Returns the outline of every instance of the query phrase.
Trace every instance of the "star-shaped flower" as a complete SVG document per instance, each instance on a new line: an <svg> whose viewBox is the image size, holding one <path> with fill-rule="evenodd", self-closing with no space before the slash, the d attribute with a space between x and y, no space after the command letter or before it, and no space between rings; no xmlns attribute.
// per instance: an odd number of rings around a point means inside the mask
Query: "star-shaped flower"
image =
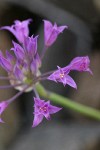
<svg viewBox="0 0 100 150"><path fill-rule="evenodd" d="M13 22L16 23L10 27L11 26L7 26L1 27L1 29L5 29L11 32L21 44L22 43L24 42L24 35L26 38L29 34L29 30L28 27L29 23L33 20L29 19L26 19L28 20L21 21L17 20Z"/></svg>
<svg viewBox="0 0 100 150"><path fill-rule="evenodd" d="M83 56L85 57L76 57L72 60L68 66L70 67L70 70L76 70L81 72L86 71L88 71L91 75L92 73L92 72L90 68L89 69L90 65L90 60L88 56Z"/></svg>
<svg viewBox="0 0 100 150"><path fill-rule="evenodd" d="M50 21L46 20L44 20L44 31L45 45L47 47L51 46L56 40L59 34L62 33L65 28L69 28L66 26L62 26L58 27L56 23L53 25L52 24Z"/></svg>
<svg viewBox="0 0 100 150"><path fill-rule="evenodd" d="M65 72L64 69L59 67L58 65L58 70L56 71L47 78L50 80L52 80L56 82L60 82L63 83L64 86L67 84L74 88L77 88L77 86L75 82L68 74L70 70L68 69L67 68Z"/></svg>
<svg viewBox="0 0 100 150"><path fill-rule="evenodd" d="M34 113L34 118L32 127L36 127L38 125L42 122L44 116L47 120L50 120L50 114L53 114L61 110L62 108L57 107L50 104L50 101L45 102L45 101L38 98L34 98L34 103L35 101L34 106L34 111L33 115Z"/></svg>

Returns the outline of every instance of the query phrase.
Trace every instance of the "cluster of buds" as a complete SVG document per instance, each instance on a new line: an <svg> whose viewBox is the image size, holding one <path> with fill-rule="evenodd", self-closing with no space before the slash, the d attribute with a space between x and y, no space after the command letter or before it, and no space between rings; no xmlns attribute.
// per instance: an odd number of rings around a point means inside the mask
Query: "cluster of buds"
<svg viewBox="0 0 100 150"><path fill-rule="evenodd" d="M29 23L33 20L29 19L28 20L22 21L16 20L12 26L7 26L1 27L1 30L5 29L6 30L10 31L16 38L18 42L19 43L17 43L13 41L13 47L11 48L11 52L15 54L13 55L7 50L5 56L0 50L0 66L7 72L8 76L0 76L0 79L7 80L9 80L10 84L11 85L0 86L0 88L12 88L12 87L18 90L19 90L19 92L11 98L7 100L0 103L0 116L1 116L3 112L8 106L11 102L12 102L18 97L25 92L28 92L33 90L36 96L35 98L34 96L34 113L33 111L34 116L33 123L32 127L35 127L42 122L44 116L47 120L50 120L50 114L56 113L57 112L61 110L63 108L61 108L51 105L49 100L47 101L40 99L39 95L35 87L37 83L43 80L50 80L63 83L63 86L68 85L74 88L78 88L75 82L69 75L70 71L76 70L79 71L87 71L91 73L92 75L92 72L89 67L90 61L88 57L88 56L74 58L70 63L70 64L62 68L58 66L57 65L57 70L44 73L41 73L39 69L40 69L44 55L47 50L56 40L59 34L63 32L63 30L69 28L66 26L62 26L58 27L56 23L53 26L50 21L46 20L44 20L44 45L43 52L42 50L40 57L37 50L37 44L38 36L33 36L29 37L29 29L28 27ZM3 123L4 121L0 118L0 122Z"/></svg>

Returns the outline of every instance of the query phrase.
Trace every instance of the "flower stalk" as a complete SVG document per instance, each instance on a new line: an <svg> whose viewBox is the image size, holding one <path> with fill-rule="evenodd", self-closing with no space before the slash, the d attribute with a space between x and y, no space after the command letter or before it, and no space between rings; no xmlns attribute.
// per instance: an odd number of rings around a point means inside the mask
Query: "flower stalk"
<svg viewBox="0 0 100 150"><path fill-rule="evenodd" d="M91 117L92 118L100 121L100 111L90 107L86 106L82 104L80 104L71 100L70 99L55 93L50 91L47 91L41 84L37 84L36 87L37 90L40 96L45 98L48 99L49 99L55 103L56 103L66 108L68 108L75 111L80 113L88 117Z"/></svg>

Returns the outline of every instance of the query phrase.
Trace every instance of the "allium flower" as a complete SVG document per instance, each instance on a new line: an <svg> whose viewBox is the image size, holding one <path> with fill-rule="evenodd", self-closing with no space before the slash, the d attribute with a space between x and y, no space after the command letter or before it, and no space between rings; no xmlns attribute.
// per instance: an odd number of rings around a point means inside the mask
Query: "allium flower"
<svg viewBox="0 0 100 150"><path fill-rule="evenodd" d="M10 80L11 85L14 85L19 84L21 85L14 88L21 90L27 85L30 84L33 86L34 81L33 80L39 73L39 68L41 64L41 61L37 52L37 46L34 45L37 45L37 37L33 38L34 37L27 37L29 38L25 39L28 43L24 45L25 49L20 45L17 43L13 42L14 47L10 49L14 51L15 57L13 57L7 50L7 58L4 57L2 53L0 56L0 63L3 68L8 72L8 76ZM8 57L8 53L9 55L9 60ZM28 89L27 90L31 89L32 87ZM31 39L31 43L30 41Z"/></svg>
<svg viewBox="0 0 100 150"><path fill-rule="evenodd" d="M34 118L32 127L36 127L38 125L42 122L44 116L47 120L50 120L50 114L53 114L61 110L62 108L57 107L50 104L50 101L45 102L45 101L38 98L34 98L34 103L35 101L34 106L34 111L33 115L34 113Z"/></svg>
<svg viewBox="0 0 100 150"><path fill-rule="evenodd" d="M7 108L8 104L6 101L2 101L1 103L0 101L0 116L2 115L3 111ZM5 122L1 119L1 116L0 118L0 122L3 123Z"/></svg>
<svg viewBox="0 0 100 150"><path fill-rule="evenodd" d="M69 65L66 65L68 66L62 68L58 67L58 70L57 70L51 74L48 78L48 79L56 82L60 82L63 83L64 86L67 84L74 88L77 88L77 86L73 79L68 75L70 72L70 71L75 70L82 72L83 71L87 71L91 73L92 75L92 72L90 68L89 69L90 63L90 61L88 56L83 56L85 57L77 57L72 60Z"/></svg>
<svg viewBox="0 0 100 150"><path fill-rule="evenodd" d="M77 86L74 80L68 75L69 71L69 70L64 71L64 69L59 67L58 65L58 70L56 71L47 78L50 80L52 80L56 82L60 82L63 83L64 86L67 84L72 87L75 88L77 88Z"/></svg>
<svg viewBox="0 0 100 150"><path fill-rule="evenodd" d="M17 20L13 23L16 23L10 27L11 26L5 26L0 29L5 29L10 31L16 38L20 43L23 43L24 41L24 36L28 37L27 36L29 35L29 31L28 27L29 23L33 20L30 19L29 19L22 21L22 22L18 20Z"/></svg>
<svg viewBox="0 0 100 150"><path fill-rule="evenodd" d="M57 27L57 25L55 22L54 27L51 22L47 20L44 20L44 31L45 45L47 47L51 46L56 40L59 34L62 33L65 28L69 28L67 26L63 26Z"/></svg>
<svg viewBox="0 0 100 150"><path fill-rule="evenodd" d="M83 56L85 57L77 57L73 59L69 65L70 66L70 70L76 70L82 72L83 71L87 71L91 73L92 75L92 72L90 68L89 69L90 65L90 61L88 56Z"/></svg>
<svg viewBox="0 0 100 150"><path fill-rule="evenodd" d="M34 98L35 103L34 106L34 115L33 126L31 127L35 127L42 122L44 116L48 121L50 119L50 115L55 113L62 109L60 108L55 106L51 106L50 101L45 102L45 101L40 99L38 93L36 89L36 84L42 80L52 80L56 82L61 82L65 86L66 84L74 88L78 88L75 82L69 75L70 71L74 70L81 71L88 71L92 73L89 67L90 61L88 57L89 56L83 57L77 57L73 59L69 65L63 68L57 67L59 68L55 71L51 71L44 73L40 73L40 68L42 64L42 60L47 48L51 46L56 40L58 36L67 26L62 26L58 27L55 22L54 26L52 25L50 21L44 20L44 31L45 35L44 48L40 57L37 50L37 44L38 36L32 37L34 36L28 37L29 33L28 24L29 24L31 20L29 19L21 22L17 20L16 19L15 24L10 27L8 26L3 27L0 29L6 29L13 33L13 34L17 39L20 43L17 43L13 41L13 47L11 48L12 54L7 50L5 56L0 50L0 66L7 72L8 76L4 77L5 76L0 76L0 80L8 80L10 81L10 85L4 85L0 86L0 89L14 88L20 91L15 95L9 99L0 103L0 115L1 115L8 105L11 103L18 97L25 92L28 92L33 90L36 96L36 98ZM3 121L0 117L0 122L4 122Z"/></svg>

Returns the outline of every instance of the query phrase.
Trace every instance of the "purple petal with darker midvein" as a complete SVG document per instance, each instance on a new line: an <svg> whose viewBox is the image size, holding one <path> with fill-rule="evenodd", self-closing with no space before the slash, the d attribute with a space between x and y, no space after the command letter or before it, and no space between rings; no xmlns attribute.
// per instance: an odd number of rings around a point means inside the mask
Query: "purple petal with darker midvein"
<svg viewBox="0 0 100 150"><path fill-rule="evenodd" d="M62 108L57 107L52 105L50 105L49 108L49 113L52 114L53 114L61 110Z"/></svg>
<svg viewBox="0 0 100 150"><path fill-rule="evenodd" d="M32 127L35 127L41 123L43 119L43 115L41 113L40 115L36 114L35 114Z"/></svg>
<svg viewBox="0 0 100 150"><path fill-rule="evenodd" d="M13 28L13 26L9 27L11 26L5 26L0 28L2 31L4 29L9 31L15 35L13 36L16 36L15 31Z"/></svg>
<svg viewBox="0 0 100 150"><path fill-rule="evenodd" d="M20 67L15 66L14 71L14 73L17 79L21 80L25 77L24 76L22 72L21 69L18 68Z"/></svg>
<svg viewBox="0 0 100 150"><path fill-rule="evenodd" d="M11 48L11 50L13 50L17 58L23 60L25 55L24 52L24 50L20 45L13 41L14 48Z"/></svg>
<svg viewBox="0 0 100 150"><path fill-rule="evenodd" d="M70 85L72 87L77 89L77 86L74 80L68 75L66 75L66 84Z"/></svg>
<svg viewBox="0 0 100 150"><path fill-rule="evenodd" d="M9 53L10 52L6 50L6 56L9 61L14 62L15 61L15 57L13 55Z"/></svg>
<svg viewBox="0 0 100 150"><path fill-rule="evenodd" d="M10 71L12 71L12 64L5 58L1 56L0 57L0 64L5 70L9 72Z"/></svg>

